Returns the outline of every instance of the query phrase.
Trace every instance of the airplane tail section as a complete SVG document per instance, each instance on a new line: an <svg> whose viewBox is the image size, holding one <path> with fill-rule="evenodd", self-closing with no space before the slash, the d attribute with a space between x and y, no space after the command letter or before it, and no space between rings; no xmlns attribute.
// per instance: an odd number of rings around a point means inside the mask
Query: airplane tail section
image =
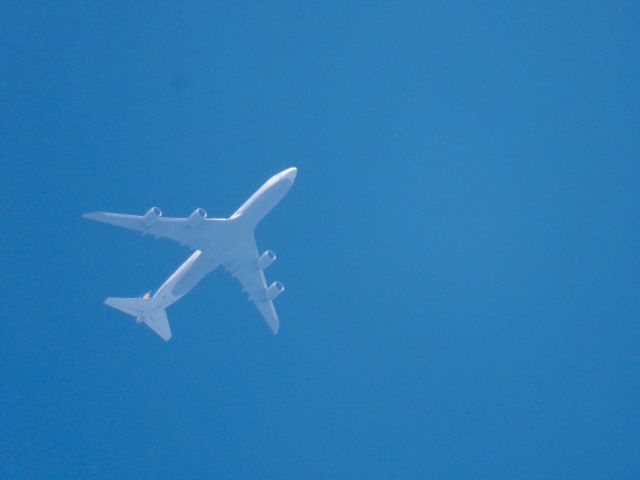
<svg viewBox="0 0 640 480"><path fill-rule="evenodd" d="M164 309L152 309L152 304L151 300L144 298L124 298L108 297L104 303L112 307L135 317L138 323L143 322L164 340L167 341L171 339L171 331L167 316Z"/></svg>

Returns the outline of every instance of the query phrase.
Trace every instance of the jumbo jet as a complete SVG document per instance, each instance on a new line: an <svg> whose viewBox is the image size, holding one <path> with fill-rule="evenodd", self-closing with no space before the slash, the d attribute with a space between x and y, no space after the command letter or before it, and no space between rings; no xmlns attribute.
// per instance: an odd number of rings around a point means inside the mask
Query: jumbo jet
<svg viewBox="0 0 640 480"><path fill-rule="evenodd" d="M84 213L85 218L109 224L176 241L191 248L194 252L162 285L152 297L150 291L139 298L107 298L104 303L137 318L137 323L144 323L167 342L172 335L165 309L185 295L210 272L221 266L242 284L243 290L254 304L274 334L279 331L279 320L272 301L285 290L283 284L276 281L267 286L263 272L277 257L270 249L259 255L254 236L256 224L286 195L297 175L297 168L289 168L272 177L253 194L239 209L228 218L208 218L205 210L199 207L187 218L163 217L160 209L154 206L144 216L102 212Z"/></svg>

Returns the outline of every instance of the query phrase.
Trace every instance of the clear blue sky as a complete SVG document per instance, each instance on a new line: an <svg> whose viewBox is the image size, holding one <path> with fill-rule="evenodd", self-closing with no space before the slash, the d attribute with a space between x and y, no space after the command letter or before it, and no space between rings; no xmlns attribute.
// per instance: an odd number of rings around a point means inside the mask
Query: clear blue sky
<svg viewBox="0 0 640 480"><path fill-rule="evenodd" d="M0 17L2 45L0 84L2 295L0 306L0 478L27 478L253 478L640 479L640 110L640 8L637 2L495 2L483 5L416 2L241 3L146 4L9 2ZM168 312L175 338L168 343L101 302L108 296L134 296L155 288L189 255L186 248L82 220L81 213L98 209L141 214L155 204L168 215L186 215L201 206L213 216L228 216L268 177L289 165L300 168L296 185L256 232L260 248L271 248L280 256L267 275L288 287L277 303L283 328L274 338L234 281L217 270Z"/></svg>

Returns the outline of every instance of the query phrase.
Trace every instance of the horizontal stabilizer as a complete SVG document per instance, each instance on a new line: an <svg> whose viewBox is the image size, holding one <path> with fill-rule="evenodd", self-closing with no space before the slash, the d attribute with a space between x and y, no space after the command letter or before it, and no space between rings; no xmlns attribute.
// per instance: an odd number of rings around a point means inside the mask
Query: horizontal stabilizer
<svg viewBox="0 0 640 480"><path fill-rule="evenodd" d="M172 335L170 327L166 313L164 309L160 309L155 311L148 315L142 316L142 321L148 326L164 340L169 341Z"/></svg>
<svg viewBox="0 0 640 480"><path fill-rule="evenodd" d="M168 341L172 336L170 327L166 313L164 309L149 310L152 305L152 300L141 298L124 298L108 297L104 303L123 312L135 317L139 323L143 322L164 340Z"/></svg>
<svg viewBox="0 0 640 480"><path fill-rule="evenodd" d="M126 298L108 297L104 303L112 307L122 311L130 315L138 317L142 315L147 307L148 307L151 301L140 298Z"/></svg>

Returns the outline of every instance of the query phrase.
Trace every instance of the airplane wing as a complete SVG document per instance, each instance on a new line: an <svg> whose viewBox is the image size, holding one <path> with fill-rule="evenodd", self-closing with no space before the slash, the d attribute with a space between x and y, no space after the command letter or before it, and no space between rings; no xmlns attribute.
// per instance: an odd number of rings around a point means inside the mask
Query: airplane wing
<svg viewBox="0 0 640 480"><path fill-rule="evenodd" d="M154 207L143 216L105 212L95 212L84 214L83 217L89 219L141 232L145 234L153 235L157 238L167 238L178 242L182 245L186 245L193 249L204 249L214 241L216 236L229 220L223 219L209 219L199 213L200 209L187 218L163 217L159 209Z"/></svg>
<svg viewBox="0 0 640 480"><path fill-rule="evenodd" d="M239 243L233 253L229 256L229 260L223 262L223 266L231 276L239 280L243 287L243 291L248 294L249 298L256 306L259 311L274 334L277 334L279 327L279 320L272 301L266 297L267 285L263 271L257 267L257 264L259 256L254 237L251 235L246 239Z"/></svg>

